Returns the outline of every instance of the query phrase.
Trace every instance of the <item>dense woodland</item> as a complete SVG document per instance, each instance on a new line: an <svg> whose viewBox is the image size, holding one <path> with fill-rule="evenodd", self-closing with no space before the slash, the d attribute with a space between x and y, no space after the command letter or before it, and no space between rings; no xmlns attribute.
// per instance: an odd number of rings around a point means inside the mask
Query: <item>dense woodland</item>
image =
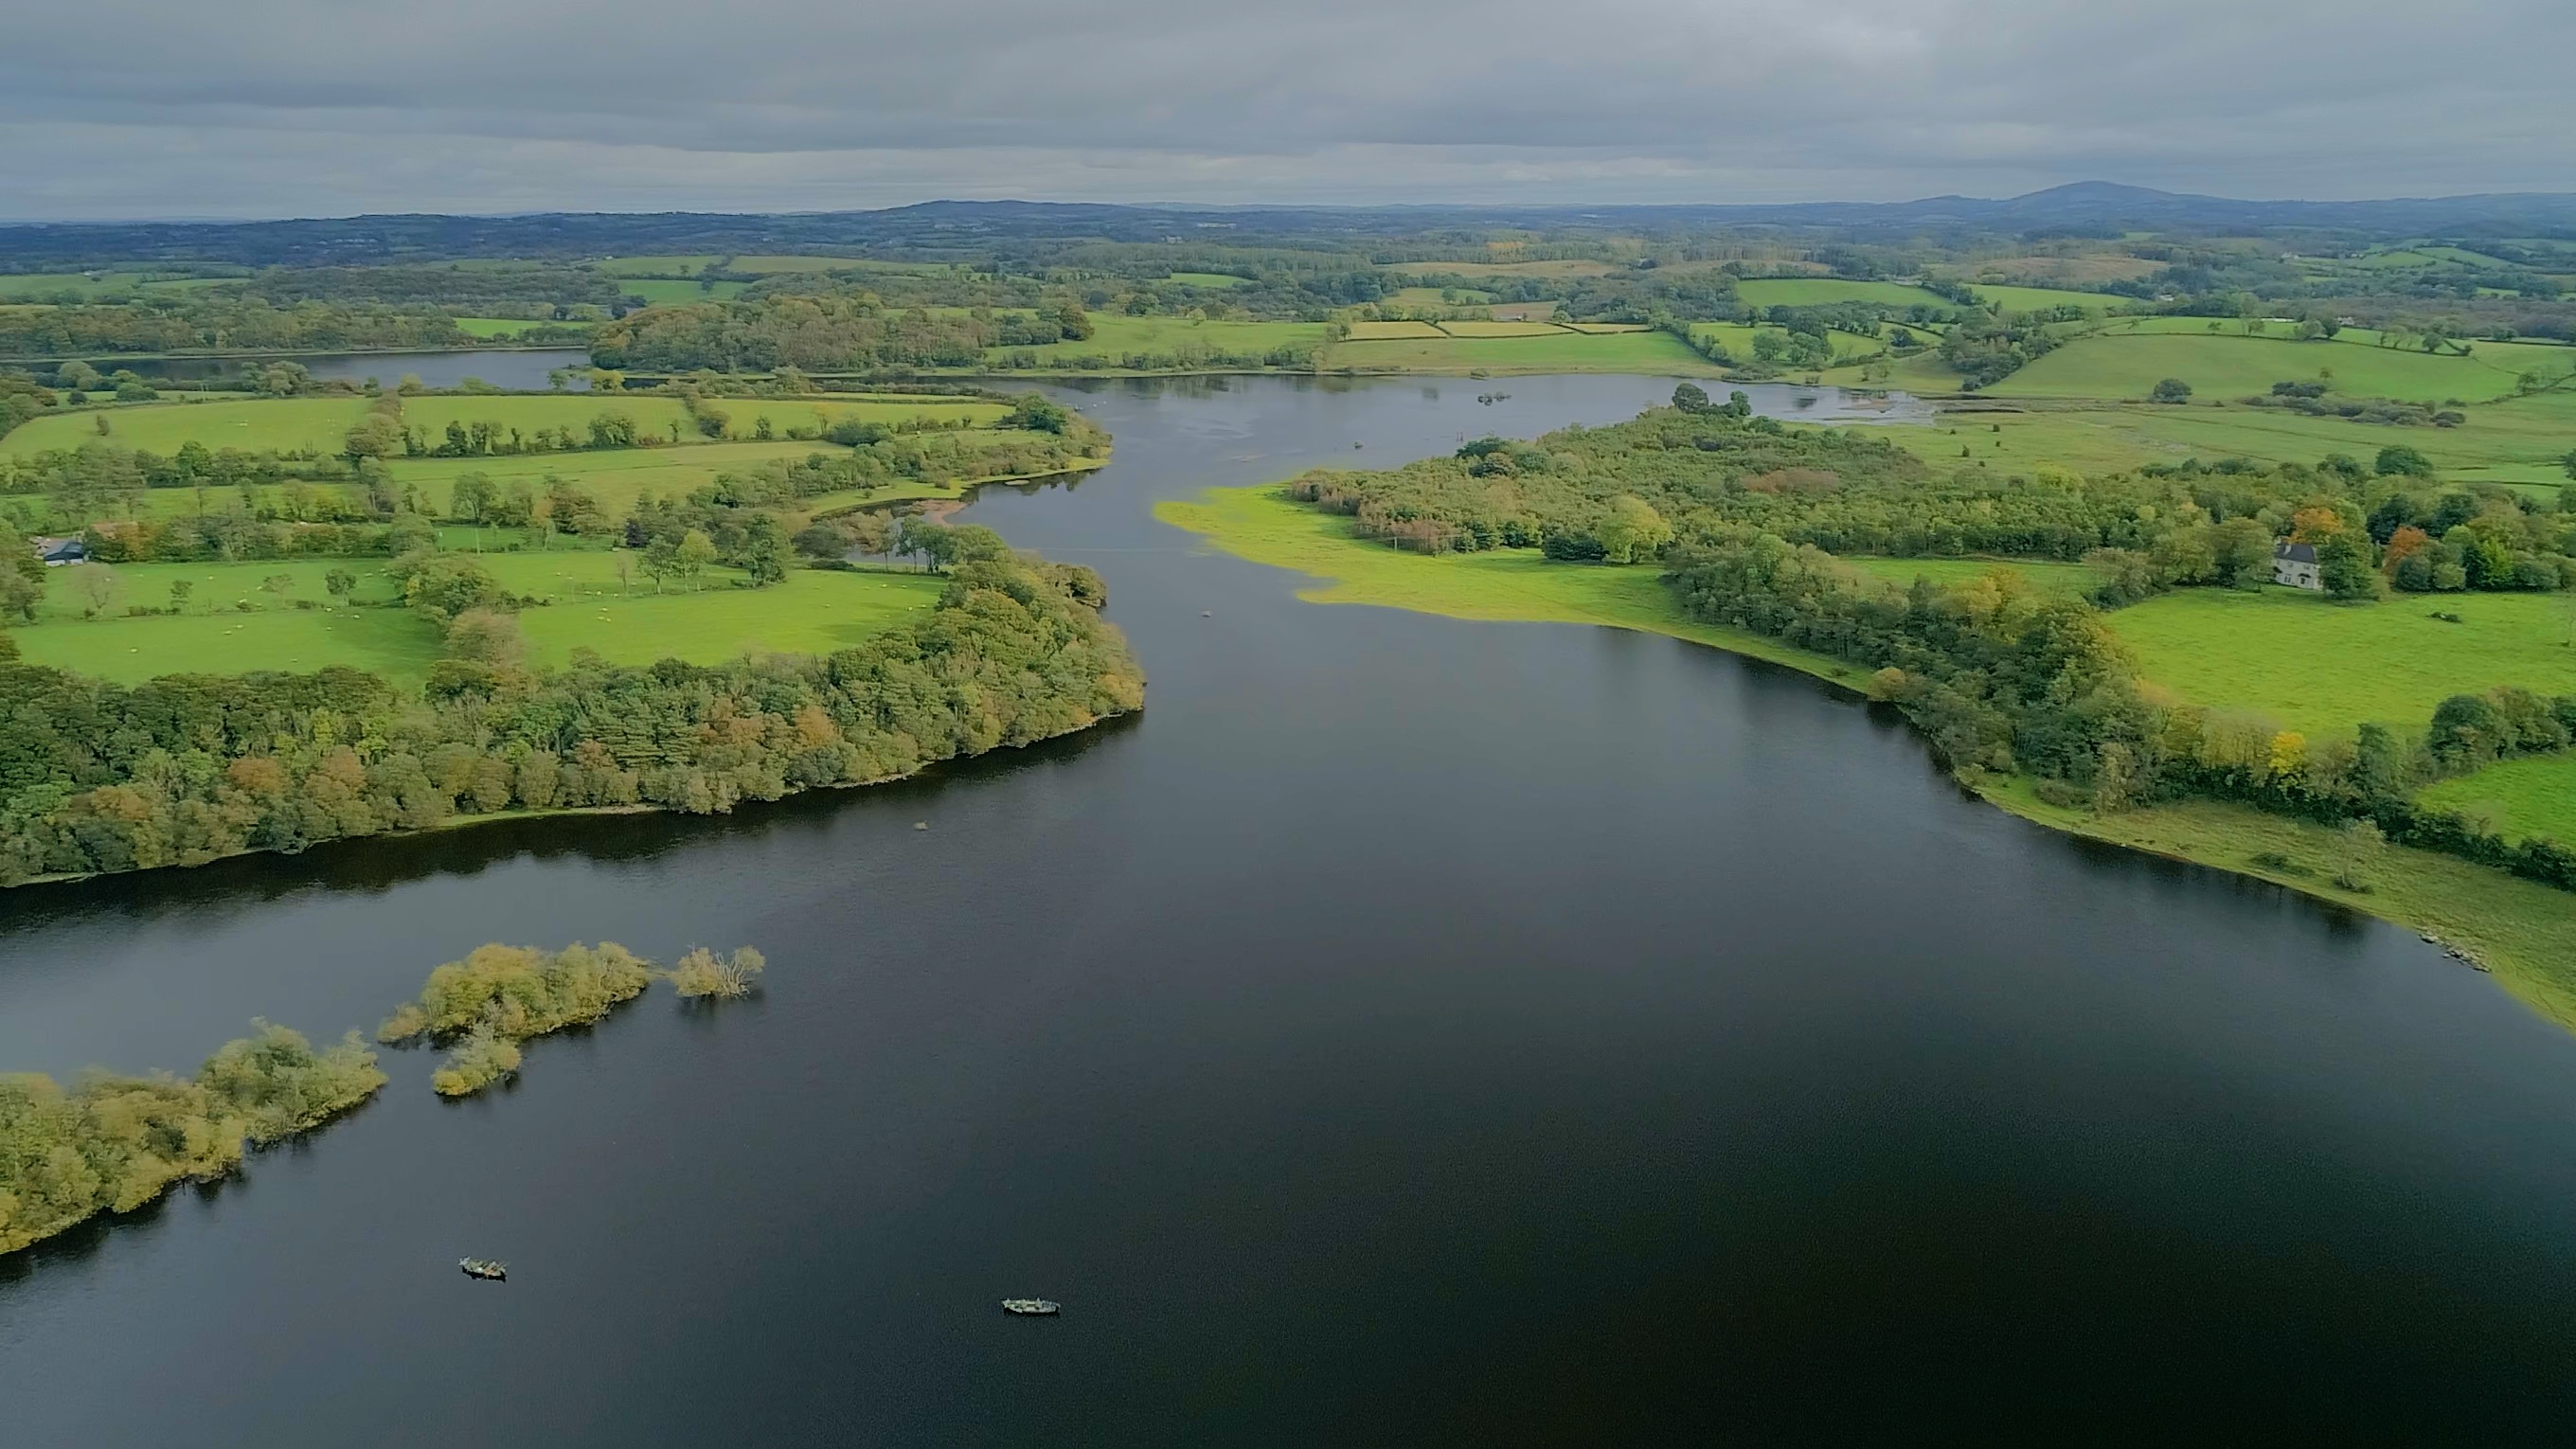
<svg viewBox="0 0 2576 1449"><path fill-rule="evenodd" d="M419 695L357 670L167 678L132 687L0 660L0 694L14 703L0 727L0 879L197 863L245 850L299 850L331 839L436 826L462 813L647 805L705 814L810 788L893 779L933 762L1061 735L1141 706L1144 678L1119 635L1095 611L1104 591L1087 569L1020 562L986 529L942 530L937 549L953 566L947 593L928 615L833 656L753 658L705 668L668 660L643 669L584 662L552 674L522 670L489 641L506 637L469 557L430 555L406 584L414 604L451 621L451 653Z"/></svg>
<svg viewBox="0 0 2576 1449"><path fill-rule="evenodd" d="M2412 805L2416 786L2515 754L2560 750L2576 739L2576 702L2508 690L2447 700L2418 737L2366 725L2355 738L2311 741L2255 718L2161 700L2145 689L2099 612L2174 587L2256 587L2269 581L2275 544L2293 539L2316 547L2329 593L2358 599L2392 589L2576 589L2576 513L2499 488L2468 490L2431 484L2408 448L2389 448L2372 466L2335 456L2314 467L2158 468L2088 479L2058 470L1998 477L1970 467L1944 477L1862 430L1789 428L1683 386L1674 405L1609 428L1570 428L1526 444L1478 439L1449 456L1379 473L1314 472L1290 483L1290 496L1351 517L1362 534L1426 552L1532 546L1559 560L1662 564L1689 614L1874 669L1873 692L1904 709L1958 770L2023 772L2105 811L2178 795L2221 795L2324 819L2367 823L2384 837L2466 855L2576 890L2576 852L2544 840L2511 846L2458 818ZM2038 590L2001 571L1964 587L1897 587L1840 563L1838 553L1931 557L1976 554L2092 561L2104 580L2089 600Z"/></svg>

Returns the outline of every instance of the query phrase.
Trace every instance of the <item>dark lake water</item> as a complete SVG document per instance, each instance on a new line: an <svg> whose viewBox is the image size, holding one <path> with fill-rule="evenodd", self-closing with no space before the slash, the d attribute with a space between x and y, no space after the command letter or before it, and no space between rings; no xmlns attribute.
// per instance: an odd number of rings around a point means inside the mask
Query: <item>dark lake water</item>
<svg viewBox="0 0 2576 1449"><path fill-rule="evenodd" d="M2576 1406L2576 1043L2409 935L2251 882L2071 842L1960 797L1900 724L1804 678L1656 637L1295 603L1291 576L1199 550L1148 516L1152 501L1340 459L1385 464L1475 435L1619 418L1669 384L1597 378L1327 386L1270 380L1101 387L1078 399L1118 435L1115 464L1074 487L986 494L970 513L1021 544L1098 566L1154 681L1141 719L924 780L700 820L636 818L515 825L0 896L0 1064L185 1068L259 1014L323 1035L374 1021L437 963L482 942L613 938L665 960L691 944L757 943L773 961L765 998L698 1017L656 992L589 1034L534 1043L515 1089L458 1106L431 1098L425 1053L392 1054L382 1100L232 1182L0 1264L0 1443L54 1445L1401 1444L2221 1437L2560 1441ZM1009 1320L995 1300L1030 1293L1063 1301L1060 1320ZM508 1260L507 1286L462 1279L465 1253Z"/></svg>

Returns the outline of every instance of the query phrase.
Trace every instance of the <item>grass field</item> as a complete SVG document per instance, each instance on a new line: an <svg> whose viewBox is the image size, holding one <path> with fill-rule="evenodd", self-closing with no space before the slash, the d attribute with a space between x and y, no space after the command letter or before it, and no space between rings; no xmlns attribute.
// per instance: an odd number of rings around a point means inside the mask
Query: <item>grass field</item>
<svg viewBox="0 0 2576 1449"><path fill-rule="evenodd" d="M648 305L673 305L730 299L741 294L750 284L741 281L721 280L705 283L690 279L638 279L621 281L620 290L627 295L640 298Z"/></svg>
<svg viewBox="0 0 2576 1449"><path fill-rule="evenodd" d="M987 350L987 355L997 357L1032 351L1041 360L1103 359L1112 367L1128 355L1172 356L1186 349L1208 349L1233 355L1260 355L1280 347L1319 344L1325 335L1323 323L1238 321L1192 321L1182 316L1128 316L1096 312L1091 318L1095 336L1087 340L1061 342L1030 348L997 347Z"/></svg>
<svg viewBox="0 0 2576 1449"><path fill-rule="evenodd" d="M2443 781L2420 792L2419 801L2439 808L2484 814L2509 841L2538 835L2563 843L2576 843L2576 752L2509 760L2464 777Z"/></svg>
<svg viewBox="0 0 2576 1449"><path fill-rule="evenodd" d="M1456 288L1407 287L1390 294L1383 300L1402 306L1417 307L1469 306L1491 303L1494 299L1494 293L1480 290Z"/></svg>
<svg viewBox="0 0 2576 1449"><path fill-rule="evenodd" d="M2006 313L2030 311L2062 306L2080 307L2098 315L2132 303L2135 299L2105 294L2036 287L1976 284L1971 289L1980 300L2001 306Z"/></svg>
<svg viewBox="0 0 2576 1449"><path fill-rule="evenodd" d="M680 256L670 255L605 258L596 263L598 271L613 277L675 278L692 277L722 258L710 255Z"/></svg>
<svg viewBox="0 0 2576 1449"><path fill-rule="evenodd" d="M2399 442L2422 450L2445 479L2523 483L2554 489L2567 483L2561 461L2576 433L2576 393L2562 390L2467 409L2468 421L2455 429L2401 428L2234 405L2034 404L2029 411L1950 411L1932 428L1891 430L1890 438L1938 466L1960 466L1959 448L1968 445L1973 459L2010 472L2050 463L2083 471L2113 471L2146 462L2243 457L2264 461L2312 463L2336 451L2367 461L2382 447ZM1898 362L1887 385L1936 392L1935 381L1909 375L1926 357ZM1826 381L1850 381L1855 375L1827 374Z"/></svg>
<svg viewBox="0 0 2576 1449"><path fill-rule="evenodd" d="M1209 489L1194 500L1165 501L1154 508L1157 520L1203 537L1230 554L1323 579L1323 585L1298 590L1297 597L1311 602L1378 605L1465 619L1546 621L1603 625L1660 632L1760 657L1795 663L1798 668L1857 685L1860 670L1751 635L1682 619L1657 568L1550 564L1532 550L1503 550L1437 557L1409 553L1353 539L1344 520L1286 500L1272 487Z"/></svg>
<svg viewBox="0 0 2576 1449"><path fill-rule="evenodd" d="M1901 307L1919 304L1944 308L1955 305L1938 295L1915 286L1900 283L1823 278L1751 279L1737 283L1737 295L1745 304L1758 307L1821 305L1842 302L1862 302Z"/></svg>
<svg viewBox="0 0 2576 1449"><path fill-rule="evenodd" d="M2143 399L2162 378L2178 378L2192 386L2198 399L2231 398L2264 393L2277 381L2314 381L2330 373L2334 391L2353 397L2385 397L2431 404L2454 398L2476 403L2511 393L2515 370L2489 365L2485 360L2329 342L2306 343L2228 333L2179 334L2127 333L2112 331L2070 342L2026 365L1987 390L1997 396L2115 399Z"/></svg>
<svg viewBox="0 0 2576 1449"><path fill-rule="evenodd" d="M1782 328L1736 323L1701 322L1689 324L1694 337L1722 345L1737 362L1749 362L1755 359L1753 344L1756 337L1765 332L1786 335ZM1873 356L1886 350L1885 342L1840 331L1831 331L1826 334L1837 362Z"/></svg>
<svg viewBox="0 0 2576 1449"><path fill-rule="evenodd" d="M1901 585L1910 585L1918 577L1929 578L1935 585L1948 586L1969 581L1999 570L2015 574L2036 587L2053 592L2084 593L2101 581L2101 573L2087 565L2014 559L1935 558L1904 558L1849 556L1841 561L1874 576Z"/></svg>
<svg viewBox="0 0 2576 1449"><path fill-rule="evenodd" d="M1435 324L1442 334L1462 338L1506 338L1562 335L1567 329L1549 322L1522 320L1451 320Z"/></svg>
<svg viewBox="0 0 2576 1449"><path fill-rule="evenodd" d="M2399 595L2376 604L2338 605L2303 591L2269 587L2255 592L2203 589L2179 591L2113 612L2108 622L2133 653L2143 676L2198 704L2256 711L2313 737L2346 732L2366 721L2419 730L2448 695L2512 684L2550 694L2576 693L2576 650L2567 644L2576 606L2564 595L2486 594ZM2464 622L2453 624L2428 617L2435 610L2459 614Z"/></svg>
<svg viewBox="0 0 2576 1449"><path fill-rule="evenodd" d="M129 271L97 273L40 273L0 274L0 299L42 296L68 292L87 298L135 293L185 291L215 285L225 279L172 277L155 279L150 273Z"/></svg>
<svg viewBox="0 0 2576 1449"><path fill-rule="evenodd" d="M1449 335L1431 323L1418 321L1359 321L1348 324L1350 340L1365 341L1408 339L1435 339Z"/></svg>
<svg viewBox="0 0 2576 1449"><path fill-rule="evenodd" d="M12 632L26 659L128 682L181 672L236 673L259 669L309 670L340 663L416 682L439 655L436 627L404 608L371 607L298 609L293 600L326 600L323 577L333 567L349 567L362 580L354 598L364 605L394 596L381 560L303 560L262 563L103 565L52 571L38 624ZM668 656L712 664L750 650L821 652L843 649L933 604L946 585L937 577L910 571L792 572L784 583L760 591L732 587L736 574L717 569L697 591L655 594L640 576L621 584L616 575L619 553L596 550L482 555L482 564L510 591L552 601L518 615L532 664L565 664L574 648L590 648L615 663L645 663ZM93 568L114 575L117 589L110 608L168 605L171 582L184 578L197 584L187 612L180 616L79 621L79 576ZM296 581L283 599L259 589L261 580L283 573Z"/></svg>
<svg viewBox="0 0 2576 1449"><path fill-rule="evenodd" d="M1249 285L1249 279L1231 274L1223 274L1203 272L1172 272L1164 280L1190 286L1211 289L1225 289Z"/></svg>
<svg viewBox="0 0 2576 1449"><path fill-rule="evenodd" d="M110 444L167 455L191 439L211 448L338 453L350 428L365 416L370 401L356 397L170 403L118 408L104 414L60 413L36 418L0 439L0 454L19 456L77 447L96 438L95 417L108 417ZM402 422L430 437L440 436L448 421L489 421L531 432L542 427L582 429L599 414L616 410L634 418L647 433L667 438L675 424L684 443L696 434L680 399L650 395L553 394L422 396L405 400ZM851 419L888 423L915 418L990 424L1008 411L999 404L970 400L827 399L723 399L714 404L729 415L734 431L748 435L762 415L778 429Z"/></svg>
<svg viewBox="0 0 2576 1449"><path fill-rule="evenodd" d="M1368 371L1455 372L1619 372L1658 375L1713 375L1717 370L1673 336L1660 332L1589 335L1550 328L1545 334L1516 337L1356 341L1335 345L1323 360L1328 368Z"/></svg>
<svg viewBox="0 0 2576 1449"><path fill-rule="evenodd" d="M1607 262L1585 259L1559 259L1516 262L1404 262L1387 264L1383 270L1424 276L1499 277L1536 277L1559 278L1607 275L1622 269Z"/></svg>

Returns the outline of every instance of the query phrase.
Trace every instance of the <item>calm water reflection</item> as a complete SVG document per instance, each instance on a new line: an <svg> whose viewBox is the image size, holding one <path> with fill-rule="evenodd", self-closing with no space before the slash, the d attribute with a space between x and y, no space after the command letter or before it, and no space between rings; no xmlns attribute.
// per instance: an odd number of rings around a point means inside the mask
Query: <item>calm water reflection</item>
<svg viewBox="0 0 2576 1449"><path fill-rule="evenodd" d="M322 1033L372 1021L437 962L483 941L614 937L651 954L752 941L774 962L765 999L705 1017L652 997L589 1034L536 1044L515 1090L462 1106L432 1101L417 1053L376 1106L225 1186L0 1267L0 1391L11 1444L1320 1444L1927 1438L1944 1431L2499 1438L2563 1432L2576 1269L2576 1045L2405 934L2227 877L2079 845L1960 798L1898 723L1802 678L1658 638L1295 603L1292 577L1207 553L1148 517L1152 500L1344 458L1387 463L1478 435L1617 418L1669 388L1650 378L1115 386L1069 394L1118 434L1117 462L1075 488L988 492L972 512L1020 543L1098 566L1154 680L1148 713L1123 727L905 784L698 821L647 817L507 827L0 897L0 1061L23 1067L186 1065L257 1013ZM1060 1321L1006 1320L993 1301L1032 1292L1067 1304ZM507 1287L470 1284L451 1265L468 1251L511 1261Z"/></svg>

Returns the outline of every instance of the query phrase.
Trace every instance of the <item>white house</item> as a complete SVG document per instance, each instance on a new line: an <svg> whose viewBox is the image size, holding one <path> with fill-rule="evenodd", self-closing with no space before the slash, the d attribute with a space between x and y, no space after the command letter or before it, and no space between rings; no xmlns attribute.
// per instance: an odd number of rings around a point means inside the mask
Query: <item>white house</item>
<svg viewBox="0 0 2576 1449"><path fill-rule="evenodd" d="M2312 545L2300 543L2281 543L2276 546L2273 563L2273 578L2276 583L2309 590L2321 590L2323 586L2316 551Z"/></svg>

